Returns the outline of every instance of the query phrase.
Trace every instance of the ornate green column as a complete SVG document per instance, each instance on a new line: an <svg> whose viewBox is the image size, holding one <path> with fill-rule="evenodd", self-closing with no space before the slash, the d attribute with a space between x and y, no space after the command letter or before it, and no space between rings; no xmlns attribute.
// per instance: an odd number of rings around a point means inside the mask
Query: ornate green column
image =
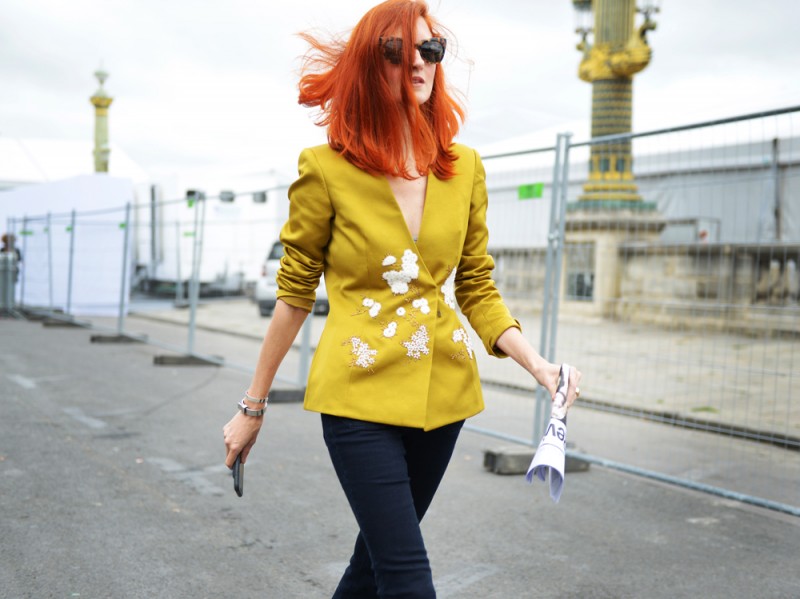
<svg viewBox="0 0 800 599"><path fill-rule="evenodd" d="M106 92L103 87L104 82L108 78L109 74L101 69L94 73L100 84L98 89L90 99L95 108L95 133L94 138L95 144L93 153L94 157L95 172L108 172L110 149L109 144L108 121L108 110L113 100Z"/></svg>
<svg viewBox="0 0 800 599"><path fill-rule="evenodd" d="M637 10L635 0L572 0L578 13L593 13L593 26L579 27L577 31L583 35L577 48L584 53L579 68L579 78L592 84L592 119L591 134L592 138L630 132L632 128L633 76L650 64L651 51L646 39L647 31L656 27L649 15L658 8L650 7L640 10L646 16L643 24L637 29L634 24ZM584 193L579 196L579 204L589 207L610 207L643 208L642 199L638 192L632 169L633 159L630 140L593 145L590 152L589 179L584 185ZM587 35L594 33L593 43L589 43Z"/></svg>

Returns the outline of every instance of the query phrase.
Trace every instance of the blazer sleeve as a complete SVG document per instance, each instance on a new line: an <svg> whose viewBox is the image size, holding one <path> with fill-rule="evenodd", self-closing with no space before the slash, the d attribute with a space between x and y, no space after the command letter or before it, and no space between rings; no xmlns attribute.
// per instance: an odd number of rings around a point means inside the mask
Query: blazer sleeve
<svg viewBox="0 0 800 599"><path fill-rule="evenodd" d="M314 304L317 286L325 264L325 252L331 233L331 223L334 214L323 172L313 149L306 149L301 152L298 162L299 178L289 187L289 216L279 235L285 251L277 277L278 290L277 297L289 304L310 312Z"/></svg>
<svg viewBox="0 0 800 599"><path fill-rule="evenodd" d="M456 297L462 312L481 339L488 353L501 358L507 356L494 345L498 338L507 329L513 327L521 329L519 322L512 317L491 277L494 264L492 257L487 253L488 239L488 229L486 223L486 215L488 197L485 180L485 170L477 153L473 151L474 159L474 173L468 225L460 262L457 269L455 283ZM466 160L469 155L464 155L461 160Z"/></svg>

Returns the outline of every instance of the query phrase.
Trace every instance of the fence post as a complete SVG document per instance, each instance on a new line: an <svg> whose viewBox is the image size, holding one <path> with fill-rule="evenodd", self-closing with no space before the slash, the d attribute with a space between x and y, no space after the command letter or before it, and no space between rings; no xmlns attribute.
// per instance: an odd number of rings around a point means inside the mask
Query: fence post
<svg viewBox="0 0 800 599"><path fill-rule="evenodd" d="M555 254L553 291L554 295L551 313L551 324L549 338L549 349L548 358L551 362L555 360L555 354L558 325L558 318L560 299L560 287L565 241L565 228L568 180L570 143L571 133L562 134L563 144L563 150L561 180L559 190L560 194L558 222L558 241Z"/></svg>
<svg viewBox="0 0 800 599"><path fill-rule="evenodd" d="M52 315L54 311L53 276L53 271L52 238L51 214L49 211L46 218L47 240L48 262L48 290L49 310Z"/></svg>
<svg viewBox="0 0 800 599"><path fill-rule="evenodd" d="M550 328L550 314L553 271L555 260L554 244L558 242L556 231L556 216L558 212L558 204L560 196L562 152L562 134L558 134L556 142L556 154L554 164L551 191L551 206L547 242L543 304L541 321L540 342L539 352L544 358L550 360L548 355ZM535 443L544 428L548 401L548 392L542 385L536 387L534 412L533 433L532 438Z"/></svg>
<svg viewBox="0 0 800 599"><path fill-rule="evenodd" d="M183 288L181 268L181 258L180 247L181 243L180 220L176 221L176 289L175 306L180 307L186 305L183 301Z"/></svg>
<svg viewBox="0 0 800 599"><path fill-rule="evenodd" d="M122 255L123 256L120 295L117 334L123 336L125 308L125 296L127 287L126 283L128 262L128 253L129 239L130 219L131 205L129 201L126 205L126 213L124 227L124 243Z"/></svg>
<svg viewBox="0 0 800 599"><path fill-rule="evenodd" d="M187 355L191 356L194 352L194 346L196 323L196 315L199 296L200 282L200 275L202 228L205 217L205 198L203 194L198 194L195 205L194 238L192 264L192 278L190 282L190 314L189 327L187 341ZM199 214L202 203L202 220Z"/></svg>
<svg viewBox="0 0 800 599"><path fill-rule="evenodd" d="M27 228L28 224L28 216L24 214L22 228L20 232L23 247L22 252L23 262L28 259L27 248L27 240L28 232ZM27 270L24 266L20 269L22 275L20 278L21 285L20 294L20 306L24 308L25 304L25 281L27 277Z"/></svg>
<svg viewBox="0 0 800 599"><path fill-rule="evenodd" d="M71 212L71 222L69 230L70 234L70 239L68 263L68 276L67 287L66 314L71 315L71 303L74 266L74 244L76 220L76 212L73 208Z"/></svg>

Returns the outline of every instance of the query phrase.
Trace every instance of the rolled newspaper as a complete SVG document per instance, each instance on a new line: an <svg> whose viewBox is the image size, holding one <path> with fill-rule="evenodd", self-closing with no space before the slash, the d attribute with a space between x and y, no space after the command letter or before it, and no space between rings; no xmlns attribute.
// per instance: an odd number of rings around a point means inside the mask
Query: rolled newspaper
<svg viewBox="0 0 800 599"><path fill-rule="evenodd" d="M565 464L567 397L569 386L570 366L562 363L560 373L560 378L551 410L551 415L548 425L535 453L526 475L526 480L531 483L535 475L542 481L549 480L550 496L554 501L558 503L563 488Z"/></svg>

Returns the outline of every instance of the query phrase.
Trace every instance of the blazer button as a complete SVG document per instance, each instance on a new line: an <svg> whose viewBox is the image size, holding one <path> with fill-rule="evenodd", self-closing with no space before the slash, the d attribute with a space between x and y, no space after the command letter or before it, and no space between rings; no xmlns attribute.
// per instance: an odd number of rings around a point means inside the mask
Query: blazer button
<svg viewBox="0 0 800 599"><path fill-rule="evenodd" d="M437 310L437 317L441 318L442 316L442 314L440 310Z"/></svg>

